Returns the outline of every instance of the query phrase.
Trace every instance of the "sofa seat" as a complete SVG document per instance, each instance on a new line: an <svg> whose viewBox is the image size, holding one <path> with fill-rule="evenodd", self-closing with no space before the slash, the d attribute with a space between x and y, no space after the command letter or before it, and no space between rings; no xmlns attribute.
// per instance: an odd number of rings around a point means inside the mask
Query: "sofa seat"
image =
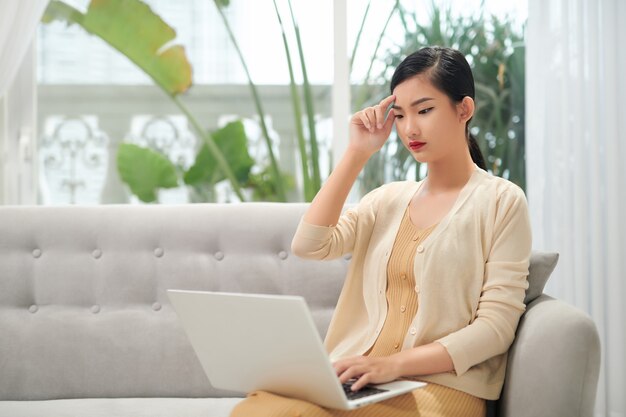
<svg viewBox="0 0 626 417"><path fill-rule="evenodd" d="M27 417L47 415L53 417L170 417L215 417L228 416L235 406L243 398L96 398L92 399L69 399L38 401L0 401L0 417Z"/></svg>

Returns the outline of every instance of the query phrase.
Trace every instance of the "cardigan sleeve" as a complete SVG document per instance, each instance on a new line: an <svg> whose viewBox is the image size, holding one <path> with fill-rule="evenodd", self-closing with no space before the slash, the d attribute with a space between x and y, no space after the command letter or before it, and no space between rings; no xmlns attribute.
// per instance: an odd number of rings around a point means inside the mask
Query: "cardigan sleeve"
<svg viewBox="0 0 626 417"><path fill-rule="evenodd" d="M296 256L308 259L328 260L337 258L353 251L357 236L358 224L368 218L373 221L378 203L378 198L385 186L381 186L362 197L358 205L345 211L340 217L336 225L322 226L308 223L302 217L292 240L291 249Z"/></svg>
<svg viewBox="0 0 626 417"><path fill-rule="evenodd" d="M524 300L527 283L529 261L531 249L531 234L527 203L522 190L515 186L503 191L497 203L492 244L485 266L482 290L475 319L471 324L438 340L447 350L452 359L457 375L462 375L471 367L497 355L505 353L512 344L520 317L525 310Z"/></svg>

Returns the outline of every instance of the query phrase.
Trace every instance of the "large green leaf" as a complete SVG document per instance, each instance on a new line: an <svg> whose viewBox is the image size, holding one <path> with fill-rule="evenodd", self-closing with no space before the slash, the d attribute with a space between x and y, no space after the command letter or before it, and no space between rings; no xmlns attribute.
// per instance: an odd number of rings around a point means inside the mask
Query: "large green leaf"
<svg viewBox="0 0 626 417"><path fill-rule="evenodd" d="M65 23L69 26L73 24L81 24L83 18L83 14L73 7L59 0L51 0L48 5L41 19L41 23L47 24L57 20Z"/></svg>
<svg viewBox="0 0 626 417"><path fill-rule="evenodd" d="M123 181L128 184L132 192L143 202L152 202L156 201L157 197L156 193L159 188L173 188L178 186L178 179L175 167L166 157L150 149L145 148L132 144L126 144L122 143L118 149L117 162L118 170Z"/></svg>
<svg viewBox="0 0 626 417"><path fill-rule="evenodd" d="M242 121L235 121L212 133L213 140L224 156L239 182L242 183L247 182L251 167L254 165L254 161L250 156L248 152L248 141ZM212 185L226 178L218 168L216 160L205 143L201 148L197 156L194 164L187 172L184 177L185 183L189 185L197 184L202 182L211 184Z"/></svg>
<svg viewBox="0 0 626 417"><path fill-rule="evenodd" d="M144 3L139 0L91 0L86 15L59 0L52 0L49 4L42 21L49 22L55 19L82 26L86 31L99 37L123 54L138 66L161 87L170 94L174 95L184 92L190 87L192 80L192 70L183 47L179 45L168 45L176 38L176 32L168 25Z"/></svg>

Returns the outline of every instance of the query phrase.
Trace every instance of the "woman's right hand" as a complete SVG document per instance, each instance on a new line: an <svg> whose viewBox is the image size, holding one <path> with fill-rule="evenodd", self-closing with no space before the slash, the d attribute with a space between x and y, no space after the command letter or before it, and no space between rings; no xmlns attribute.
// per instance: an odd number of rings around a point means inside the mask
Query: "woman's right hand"
<svg viewBox="0 0 626 417"><path fill-rule="evenodd" d="M389 136L395 119L394 111L392 109L385 120L385 111L395 99L393 95L384 99L376 106L364 109L353 115L350 122L350 139L347 150L337 164L313 200L304 216L305 221L314 225L325 226L337 224L347 197L359 174L370 157L381 148ZM308 249L304 248L301 253L306 254ZM311 240L306 238L302 242ZM295 253L300 249L293 249ZM380 123L381 127L376 126Z"/></svg>
<svg viewBox="0 0 626 417"><path fill-rule="evenodd" d="M389 137L395 119L394 110L390 110L385 120L385 113L390 104L395 100L395 95L390 95L384 99L377 105L366 108L354 114L351 119L349 132L350 136L349 145L349 149L364 153L369 157L381 149L384 144Z"/></svg>

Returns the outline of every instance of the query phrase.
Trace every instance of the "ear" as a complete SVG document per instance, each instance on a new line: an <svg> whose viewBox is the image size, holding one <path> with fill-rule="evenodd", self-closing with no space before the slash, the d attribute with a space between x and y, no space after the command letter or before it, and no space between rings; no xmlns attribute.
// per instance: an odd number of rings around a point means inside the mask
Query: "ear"
<svg viewBox="0 0 626 417"><path fill-rule="evenodd" d="M465 123L471 118L473 117L475 106L474 100L470 96L465 96L460 103L457 104L457 111L460 122Z"/></svg>

